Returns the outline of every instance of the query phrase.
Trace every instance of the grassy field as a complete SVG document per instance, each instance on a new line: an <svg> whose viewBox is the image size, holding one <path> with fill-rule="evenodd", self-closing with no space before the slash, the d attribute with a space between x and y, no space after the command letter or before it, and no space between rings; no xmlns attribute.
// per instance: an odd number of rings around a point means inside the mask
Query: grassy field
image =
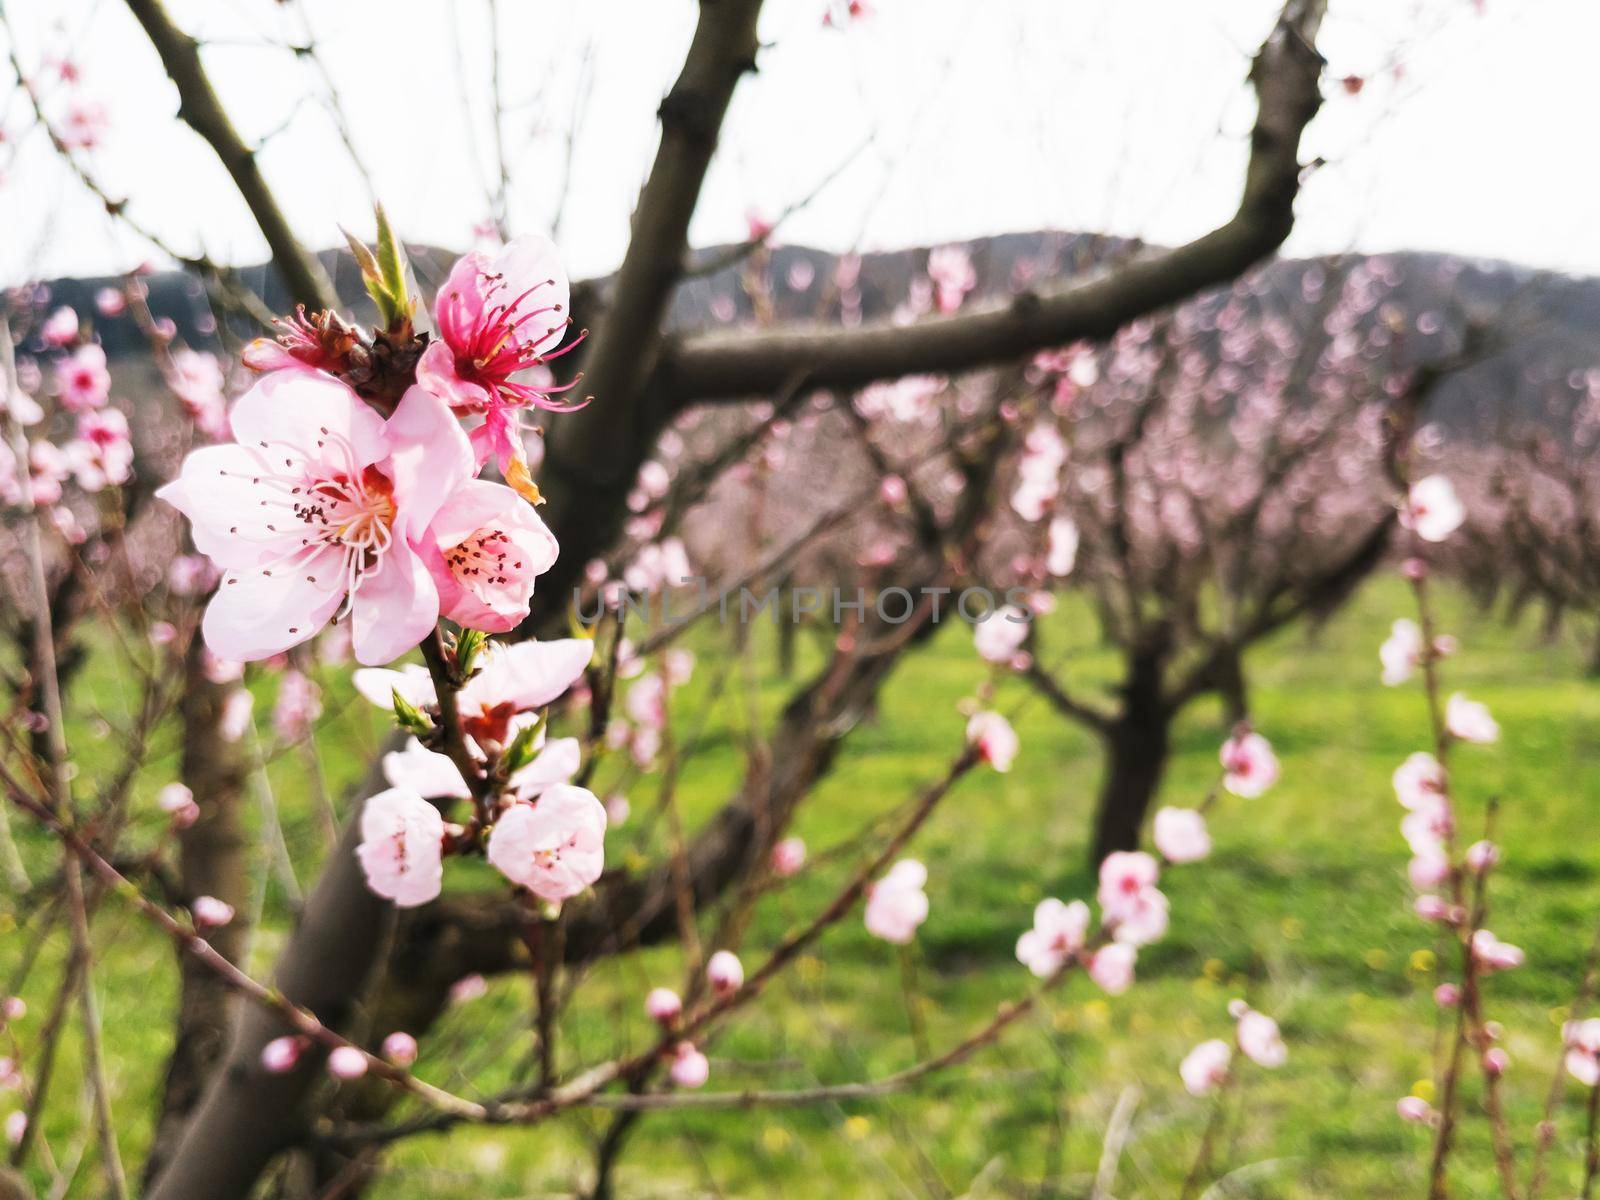
<svg viewBox="0 0 1600 1200"><path fill-rule="evenodd" d="M1226 800L1213 815L1214 858L1168 874L1172 932L1142 954L1139 985L1113 1000L1077 978L996 1047L918 1092L853 1105L651 1115L635 1128L618 1176L621 1196L1088 1196L1115 1106L1130 1114L1110 1196L1176 1196L1213 1107L1182 1092L1176 1064L1198 1039L1230 1035L1227 1000L1239 995L1281 1020L1291 1059L1276 1073L1248 1067L1222 1121L1217 1161L1233 1175L1213 1195L1292 1198L1421 1196L1427 1135L1397 1120L1393 1102L1432 1072L1436 940L1412 915L1389 772L1427 735L1421 692L1380 686L1375 651L1391 618L1408 613L1406 592L1382 580L1314 638L1294 631L1256 653L1250 665L1257 721L1283 758L1283 782L1261 800ZM1446 595L1444 624L1463 642L1447 681L1489 704L1505 731L1500 746L1462 750L1455 780L1469 831L1487 798L1499 796L1506 867L1496 878L1491 927L1528 951L1529 965L1490 981L1489 1015L1505 1023L1511 1124L1526 1147L1557 1055L1558 1031L1600 904L1600 685L1582 677L1577 643L1542 644L1530 630L1507 629ZM1024 749L1010 775L973 774L945 802L912 851L929 864L932 913L916 945L916 975L931 1045L948 1046L1029 985L1012 947L1041 895L1089 896L1082 846L1097 773L1096 747L1008 683L1000 706L1015 707ZM898 957L851 918L712 1045L713 1087L783 1086L874 1077L914 1061ZM981 676L964 629L951 628L933 649L908 662L798 822L813 853L837 844L938 774L961 735L955 704ZM587 1180L604 1115L586 1112L531 1131L479 1131L405 1144L372 1194L394 1200L491 1200L569 1194ZM173 991L168 949L113 903L97 923L105 960L97 973L126 1157L139 1160L167 1043ZM456 1010L425 1044L419 1072L466 1091L506 1083L526 1050L527 985L508 979ZM679 955L669 947L598 969L563 1024L564 1063L573 1067L648 1036L638 1005L649 985L680 982ZM699 760L686 774L683 798L692 821L711 812L736 780L743 699L735 695L710 708ZM1163 800L1193 804L1210 784L1223 728L1215 706L1198 705L1183 723ZM331 688L322 766L336 792L352 778L378 727L342 684ZM304 883L322 840L301 758L289 754L268 769ZM841 858L762 903L745 959L832 895L847 867ZM47 1128L58 1154L70 1151L84 1127L76 1045L70 1043ZM1051 646L1074 649L1070 677L1089 681L1111 669L1078 615L1052 617ZM1473 1114L1458 1154L1457 1196L1492 1195L1486 1126ZM1574 1192L1581 1096L1568 1088L1559 1124L1555 1197ZM251 957L258 972L269 962L287 921L281 883L265 881L266 922ZM614 835L614 856L637 855L656 783L632 789L635 818ZM60 951L51 946L26 991L38 1027ZM715 664L708 655L674 709L693 724ZM106 671L86 674L79 691L115 711L116 679ZM31 868L42 875L50 848L18 830ZM25 937L0 938L0 980L12 970ZM148 770L145 801L173 770L168 756ZM763 684L762 704L775 708L785 684ZM92 778L97 744L86 727L85 774ZM451 872L456 886L482 882L470 868Z"/></svg>

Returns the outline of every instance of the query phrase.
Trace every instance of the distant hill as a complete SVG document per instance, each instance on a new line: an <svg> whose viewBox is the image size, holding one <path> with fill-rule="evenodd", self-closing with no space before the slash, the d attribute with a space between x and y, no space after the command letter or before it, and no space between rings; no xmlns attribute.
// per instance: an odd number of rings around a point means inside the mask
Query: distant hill
<svg viewBox="0 0 1600 1200"><path fill-rule="evenodd" d="M1507 263L1407 252L1381 256L1399 276L1390 301L1407 330L1407 353L1423 361L1447 350L1467 318L1489 331L1493 352L1482 364L1442 387L1434 418L1458 430L1481 427L1484 411L1538 405L1543 386L1600 364L1600 280L1536 272ZM1038 282L1095 272L1141 248L1127 241L1080 234L1037 232L1000 235L966 243L979 281L970 301L1003 296ZM824 310L839 256L804 247L780 245L769 250L770 303L778 320L838 323L837 305ZM753 307L738 282L746 264L732 263L737 246L702 249L694 258L697 269L723 265L683 284L676 297L670 320L679 329L704 328L749 319ZM904 301L915 279L926 279L927 247L862 255L859 274L860 314L865 321L887 318ZM148 278L150 308L157 316L170 318L187 344L213 348L219 341L202 283L183 271L157 273ZM1309 272L1324 272L1331 285L1364 257L1353 255L1334 260L1274 260L1257 273L1257 291L1297 298ZM371 311L349 252L330 251L320 256L344 301L360 314ZM111 359L144 354L144 340L129 318L96 318L97 331ZM93 314L95 293L116 278L50 280L47 305L67 304ZM455 255L435 247L411 248L416 275L429 295L443 278ZM256 265L239 272L276 312L288 308L287 297L266 265ZM1224 296L1213 292L1196 303L1220 305ZM235 325L234 333L249 338L255 330ZM594 281L602 293L608 280Z"/></svg>

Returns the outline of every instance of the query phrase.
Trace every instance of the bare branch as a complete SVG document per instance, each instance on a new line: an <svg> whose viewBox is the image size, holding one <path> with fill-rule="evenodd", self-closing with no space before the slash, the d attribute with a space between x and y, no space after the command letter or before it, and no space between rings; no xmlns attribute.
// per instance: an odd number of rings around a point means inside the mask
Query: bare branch
<svg viewBox="0 0 1600 1200"><path fill-rule="evenodd" d="M128 7L148 35L179 95L179 116L209 144L235 183L267 241L276 266L294 300L310 307L336 309L339 298L317 259L299 243L262 174L254 151L243 141L221 103L202 64L198 43L175 25L160 0L127 0Z"/></svg>
<svg viewBox="0 0 1600 1200"><path fill-rule="evenodd" d="M1226 224L1183 246L1138 258L1118 270L1051 293L1018 295L1008 305L901 327L878 325L851 331L778 330L768 333L707 334L687 338L664 351L661 373L665 388L681 402L735 398L773 389L801 368L818 387L849 387L880 379L929 372L955 372L999 362L1052 345L1107 336L1125 323L1237 275L1275 251L1290 232L1301 173L1298 151L1301 133L1320 107L1319 79L1323 60L1313 45L1326 0L1288 0L1273 31L1255 57L1250 76L1260 102L1243 193L1238 210Z"/></svg>

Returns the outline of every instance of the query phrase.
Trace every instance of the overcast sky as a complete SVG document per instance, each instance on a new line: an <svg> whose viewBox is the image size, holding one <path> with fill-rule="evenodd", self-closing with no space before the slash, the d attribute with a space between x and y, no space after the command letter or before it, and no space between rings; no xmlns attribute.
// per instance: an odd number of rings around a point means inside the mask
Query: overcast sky
<svg viewBox="0 0 1600 1200"><path fill-rule="evenodd" d="M874 0L875 14L843 31L822 28L825 0L768 0L759 73L742 84L692 230L697 244L742 238L750 209L772 216L816 192L782 229L783 240L835 249L899 247L1026 228L1091 229L1172 242L1225 220L1237 198L1253 102L1243 75L1277 8L1273 0ZM1459 0L1333 0L1321 45L1329 60L1329 97L1304 149L1327 160L1304 190L1290 252L1404 248L1440 249L1600 275L1600 156L1595 155L1592 57L1600 43L1600 2L1587 0ZM344 100L356 147L405 238L464 248L489 210L486 183L495 174L487 0L168 0L176 20L207 42L207 66L303 238L317 247L338 241L338 225L370 230L368 188L337 135L318 68L279 47L304 38L301 12L309 10L322 57ZM610 270L626 244L629 211L656 143L655 109L680 65L697 6L688 0L501 0L499 40L512 231L557 229L574 275ZM259 260L265 251L230 183L202 143L175 119L176 96L120 0L6 0L25 64L68 52L82 67L80 93L105 103L112 125L89 167L146 224L177 245L235 262ZM26 108L15 95L0 110L10 141L0 147L0 281L121 269L152 256L150 248L111 222L28 126ZM1350 74L1368 81L1355 96L1333 82ZM69 98L46 74L52 109Z"/></svg>

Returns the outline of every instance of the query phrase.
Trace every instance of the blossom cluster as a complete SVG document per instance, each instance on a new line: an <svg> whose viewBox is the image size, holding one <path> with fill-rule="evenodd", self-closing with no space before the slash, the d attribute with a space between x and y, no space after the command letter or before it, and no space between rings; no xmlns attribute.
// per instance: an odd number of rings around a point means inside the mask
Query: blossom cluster
<svg viewBox="0 0 1600 1200"><path fill-rule="evenodd" d="M244 358L262 376L234 403L227 422L233 440L193 451L160 496L189 517L195 543L222 575L202 628L212 652L240 662L269 658L313 637L331 620L349 615L355 657L368 665L388 663L419 643L442 617L485 632L506 632L528 616L535 580L555 563L558 545L526 497L533 493L517 417L530 406L559 407L545 364L565 334L568 285L549 241L532 237L515 240L491 260L475 252L460 259L437 297L434 314L439 333L416 358L414 375L388 413L353 384L332 325L299 314L277 342L257 342ZM506 483L479 479L479 470L493 457Z"/></svg>

